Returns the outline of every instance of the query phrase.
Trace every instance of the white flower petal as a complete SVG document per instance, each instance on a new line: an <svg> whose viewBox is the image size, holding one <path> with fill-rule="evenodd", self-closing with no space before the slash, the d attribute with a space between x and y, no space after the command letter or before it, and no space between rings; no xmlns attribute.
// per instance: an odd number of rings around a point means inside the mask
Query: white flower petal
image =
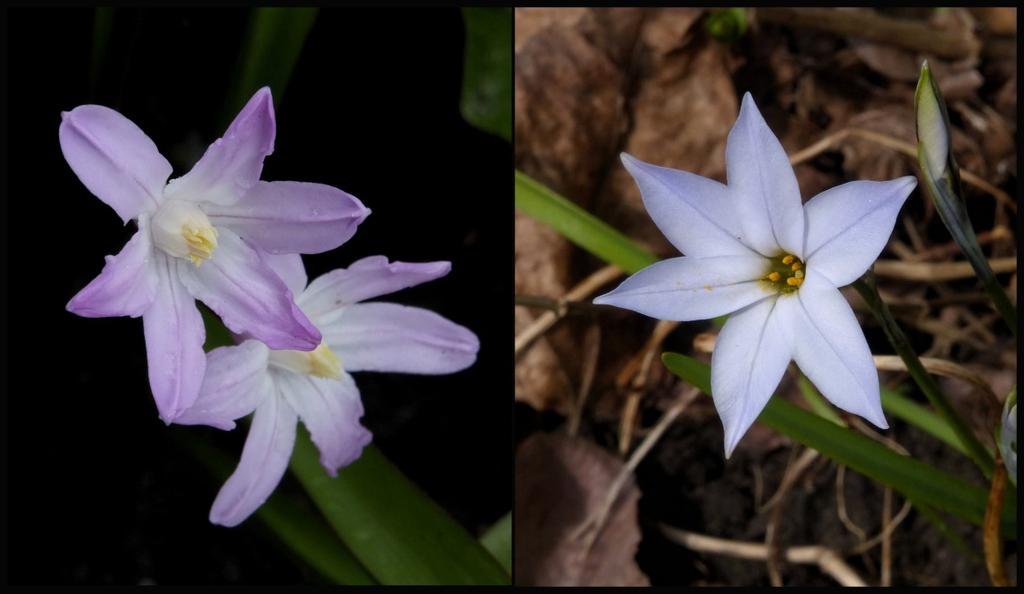
<svg viewBox="0 0 1024 594"><path fill-rule="evenodd" d="M750 94L746 93L743 98L739 116L728 136L726 151L727 178L732 200L744 232L744 241L763 255L774 256L780 249L803 259L804 217L799 188L794 172L784 149L759 112Z"/></svg>
<svg viewBox="0 0 1024 594"><path fill-rule="evenodd" d="M742 229L735 215L728 188L717 181L687 172L648 164L622 152L621 158L624 165L634 178L640 190L648 214L668 240L682 253L689 256L753 255L753 251L741 242Z"/></svg>
<svg viewBox="0 0 1024 594"><path fill-rule="evenodd" d="M209 518L212 523L230 527L237 525L246 519L266 501L279 483L288 465L295 442L297 421L296 414L283 399L276 396L265 399L255 412L238 466L220 490L212 506Z"/></svg>
<svg viewBox="0 0 1024 594"><path fill-rule="evenodd" d="M358 459L366 445L371 441L372 435L359 421L364 412L359 390L350 374L344 372L337 378L324 378L284 371L277 371L278 384L281 394L296 412L309 431L312 440L320 452L320 461L329 476L336 476L338 469L346 466Z"/></svg>
<svg viewBox="0 0 1024 594"><path fill-rule="evenodd" d="M863 417L882 429L888 427L881 407L878 374L869 348L864 335L850 306L840 292L824 276L809 270L806 280L796 294L798 298L780 300L778 315L783 318L793 337L793 358L801 370L827 399L841 409Z"/></svg>
<svg viewBox="0 0 1024 594"><path fill-rule="evenodd" d="M777 387L791 358L790 334L775 312L780 303L796 300L791 294L763 300L732 315L723 327L717 339L711 362L711 377L713 398L725 431L725 457L729 457L739 441L759 415Z"/></svg>
<svg viewBox="0 0 1024 594"><path fill-rule="evenodd" d="M807 267L820 273L836 286L844 286L856 280L874 261L884 248L892 232L899 210L916 185L916 179L910 175L889 181L853 181L829 189L809 200L804 209L807 222L807 233L805 246Z"/></svg>
<svg viewBox="0 0 1024 594"><path fill-rule="evenodd" d="M215 348L207 354L207 369L200 388L199 395L194 404L173 420L177 424L193 425L202 424L228 430L235 428L235 420L251 413L266 399L274 396L273 385L268 373L268 361L269 349L262 343L256 340L247 340L240 345Z"/></svg>
<svg viewBox="0 0 1024 594"><path fill-rule="evenodd" d="M594 299L594 303L611 305L628 309L662 320L687 321L707 319L732 312L772 295L760 279L767 275L769 262L760 256L723 256L702 258L686 257L674 258L655 263L629 277L613 291Z"/></svg>

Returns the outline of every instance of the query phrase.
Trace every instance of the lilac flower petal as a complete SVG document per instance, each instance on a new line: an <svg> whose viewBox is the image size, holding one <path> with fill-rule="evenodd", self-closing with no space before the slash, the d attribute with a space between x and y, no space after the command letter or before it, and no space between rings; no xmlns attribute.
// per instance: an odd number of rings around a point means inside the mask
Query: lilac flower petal
<svg viewBox="0 0 1024 594"><path fill-rule="evenodd" d="M242 453L238 466L220 490L212 506L209 518L212 523L230 527L238 525L259 508L269 497L279 483L288 465L295 443L297 419L296 414L283 399L275 396L264 400L256 410Z"/></svg>
<svg viewBox="0 0 1024 594"><path fill-rule="evenodd" d="M307 282L307 277L301 255L297 254L264 254L263 259L274 271L290 289L294 297L298 298L306 288Z"/></svg>
<svg viewBox="0 0 1024 594"><path fill-rule="evenodd" d="M171 181L166 190L166 196L205 203L230 204L240 199L260 178L264 158L273 152L276 128L272 97L269 87L263 87L257 91L235 118L223 136L210 145L202 157L186 175Z"/></svg>
<svg viewBox="0 0 1024 594"><path fill-rule="evenodd" d="M780 299L777 315L784 326L793 333L793 357L798 366L824 396L839 408L867 419L880 428L888 428L881 406L878 374L864 335L850 306L836 287L827 278L809 268L806 279L797 294L797 298Z"/></svg>
<svg viewBox="0 0 1024 594"><path fill-rule="evenodd" d="M154 301L143 315L144 332L147 351L149 381L161 419L169 424L184 410L193 404L197 398L206 367L206 358L202 348L205 340L205 329L201 316L193 298L181 283L176 272L174 259L154 252L154 266L158 273L159 285Z"/></svg>
<svg viewBox="0 0 1024 594"><path fill-rule="evenodd" d="M155 209L161 200L166 182L172 171L171 165L159 152L152 140L135 124L114 110L98 105L83 105L63 114L58 136L62 151L67 162L84 185L95 195L114 209L125 223L143 212Z"/></svg>
<svg viewBox="0 0 1024 594"><path fill-rule="evenodd" d="M151 259L152 247L148 230L144 228L137 231L116 256L106 256L106 263L101 273L71 299L65 309L82 317L141 316L155 299L159 284L159 276Z"/></svg>
<svg viewBox="0 0 1024 594"><path fill-rule="evenodd" d="M624 165L634 178L640 190L648 214L668 240L681 252L688 256L754 255L753 251L742 242L743 231L736 214L732 198L727 187L717 181L687 172L648 164L622 152L621 158Z"/></svg>
<svg viewBox="0 0 1024 594"><path fill-rule="evenodd" d="M611 305L632 310L657 319L680 321L702 320L733 312L772 295L760 280L768 273L769 262L760 256L723 256L702 258L682 257L663 260L645 268L628 278L613 291L594 299L594 303Z"/></svg>
<svg viewBox="0 0 1024 594"><path fill-rule="evenodd" d="M352 237L358 226L371 213L357 198L329 185L300 182L264 182L260 181L250 188L240 200L229 204L206 204L203 209L215 226L229 228L254 246L273 254L288 253L320 253L338 247Z"/></svg>
<svg viewBox="0 0 1024 594"><path fill-rule="evenodd" d="M192 425L201 424L231 431L235 426L234 421L251 413L266 399L275 397L273 384L268 371L268 361L269 349L262 343L256 340L248 340L239 345L216 348L207 354L207 366L198 397L194 403L173 421L178 424Z"/></svg>
<svg viewBox="0 0 1024 594"><path fill-rule="evenodd" d="M859 278L877 258L887 243L902 205L916 186L916 179L910 175L889 181L853 181L828 189L809 200L804 209L807 220L806 252L808 268L812 268L826 277L837 287L846 285Z"/></svg>
<svg viewBox="0 0 1024 594"><path fill-rule="evenodd" d="M728 136L726 152L727 178L737 215L744 231L744 241L763 255L774 256L781 249L798 257L803 258L804 218L799 187L792 167L784 149L759 112L750 94L746 93L743 98L739 116Z"/></svg>
<svg viewBox="0 0 1024 594"><path fill-rule="evenodd" d="M762 300L730 316L718 336L711 363L713 399L725 429L725 455L727 459L742 437L757 418L778 385L791 358L791 338L775 312L778 303L796 299L790 295Z"/></svg>
<svg viewBox="0 0 1024 594"><path fill-rule="evenodd" d="M361 303L347 306L327 316L317 318L328 346L339 358L345 371L375 371L426 374L445 374L463 370L474 363L479 346L478 339L473 332L429 310L388 303Z"/></svg>
<svg viewBox="0 0 1024 594"><path fill-rule="evenodd" d="M358 422L364 413L358 388L350 375L343 372L337 380L289 372L275 372L281 394L307 427L320 452L320 460L328 475L336 477L338 469L350 464L359 458L364 447L371 442L372 434Z"/></svg>
<svg viewBox="0 0 1024 594"><path fill-rule="evenodd" d="M322 336L295 304L290 290L256 250L246 244L229 230L221 228L218 232L218 244L211 257L197 267L185 260L179 260L182 281L194 297L202 301L221 317L226 326L235 333L245 333L264 342L272 349L311 350L317 348Z"/></svg>
<svg viewBox="0 0 1024 594"><path fill-rule="evenodd" d="M357 261L345 269L338 269L325 274L313 280L303 294L297 300L303 309L312 317L323 315L340 307L383 295L388 294L445 276L451 270L451 263L444 261L419 263L391 262L384 256L370 256Z"/></svg>

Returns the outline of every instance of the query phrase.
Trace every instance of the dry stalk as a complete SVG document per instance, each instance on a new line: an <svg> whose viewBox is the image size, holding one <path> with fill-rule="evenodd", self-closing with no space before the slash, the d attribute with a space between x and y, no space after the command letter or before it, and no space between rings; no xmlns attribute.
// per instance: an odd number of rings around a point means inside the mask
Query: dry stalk
<svg viewBox="0 0 1024 594"><path fill-rule="evenodd" d="M749 560L763 561L768 558L769 550L767 546L761 543L737 541L718 538L683 530L664 524L659 524L660 530L666 538L691 550L704 553L719 554ZM819 545L789 547L782 552L785 560L792 563L817 565L823 572L829 575L843 586L867 586L864 580L843 559L836 551Z"/></svg>
<svg viewBox="0 0 1024 594"><path fill-rule="evenodd" d="M548 311L537 318L534 322L515 337L515 357L518 358L532 343L549 329L566 314L567 309L564 305L566 301L578 301L589 296L603 285L621 275L621 270L613 265L608 265L596 271L570 290L560 301L563 305L556 311Z"/></svg>
<svg viewBox="0 0 1024 594"><path fill-rule="evenodd" d="M992 405L1001 406L1001 402L987 382L978 374L958 364L948 360L929 357L921 357L920 361L927 371L932 374L961 380L970 384L979 390L988 400ZM892 371L907 371L906 365L899 356L891 355L874 355L873 359L876 367L881 370Z"/></svg>
<svg viewBox="0 0 1024 594"><path fill-rule="evenodd" d="M584 539L586 550L590 550L604 526L608 516L622 489L640 462L646 455L661 436L682 412L699 396L700 390L694 387L689 387L673 406L664 413L658 422L633 453L609 487L601 506L584 522L574 535L574 539Z"/></svg>
<svg viewBox="0 0 1024 594"><path fill-rule="evenodd" d="M974 277L976 274L970 262L965 261L945 262L913 262L894 260L877 260L874 264L874 271L876 275L912 281L926 281L930 282L947 281ZM1016 257L995 258L988 261L995 274L1008 273L1016 270L1017 262Z"/></svg>
<svg viewBox="0 0 1024 594"><path fill-rule="evenodd" d="M658 322L643 349L627 363L617 377L617 385L624 386L629 382L630 388L620 420L619 437L619 453L623 455L628 452L631 445L634 429L636 425L635 419L639 408L640 399L646 390L651 366L665 338L678 326L679 322L666 321L662 320ZM628 379L631 375L633 380Z"/></svg>

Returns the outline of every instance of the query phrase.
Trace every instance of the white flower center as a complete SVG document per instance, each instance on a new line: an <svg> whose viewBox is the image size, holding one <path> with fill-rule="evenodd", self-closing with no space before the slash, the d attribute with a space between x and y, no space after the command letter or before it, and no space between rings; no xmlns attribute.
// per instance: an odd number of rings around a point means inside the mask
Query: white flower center
<svg viewBox="0 0 1024 594"><path fill-rule="evenodd" d="M270 354L270 363L279 367L298 373L326 378L338 378L342 369L340 360L328 347L323 341L315 350L306 352L293 350L273 350Z"/></svg>
<svg viewBox="0 0 1024 594"><path fill-rule="evenodd" d="M197 266L210 257L217 246L217 232L203 211L193 203L182 200L167 199L152 217L152 235L154 243L166 253L179 258L188 258Z"/></svg>

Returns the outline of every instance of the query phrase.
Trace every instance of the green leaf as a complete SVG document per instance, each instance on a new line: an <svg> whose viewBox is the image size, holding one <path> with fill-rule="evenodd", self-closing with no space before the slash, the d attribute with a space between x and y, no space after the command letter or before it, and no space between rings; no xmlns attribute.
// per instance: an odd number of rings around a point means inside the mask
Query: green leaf
<svg viewBox="0 0 1024 594"><path fill-rule="evenodd" d="M377 583L351 552L326 525L323 518L305 513L283 494L277 491L255 512L254 517L265 524L278 539L308 565L333 583L345 585L372 585ZM225 481L234 469L234 463L230 457L217 448L194 438L176 432L174 440L192 454L218 481Z"/></svg>
<svg viewBox="0 0 1024 594"><path fill-rule="evenodd" d="M481 543L501 564L507 573L511 574L512 570L512 512L508 512L487 530L480 538Z"/></svg>
<svg viewBox="0 0 1024 594"><path fill-rule="evenodd" d="M881 400L883 408L889 413L933 436L963 454L969 455L967 450L957 436L953 428L939 416L926 407L919 404L895 391L881 387Z"/></svg>
<svg viewBox="0 0 1024 594"><path fill-rule="evenodd" d="M548 225L582 248L631 274L656 262L656 257L607 224L523 173L515 171L515 204L518 209L539 221Z"/></svg>
<svg viewBox="0 0 1024 594"><path fill-rule="evenodd" d="M924 61L915 94L916 129L918 140L918 157L925 188L944 224L976 272L995 307L1013 334L1017 334L1017 313L991 268L980 246L962 198L963 194L958 167L952 153L950 127L948 115L943 97L926 61Z"/></svg>
<svg viewBox="0 0 1024 594"><path fill-rule="evenodd" d="M877 289L873 273L870 269L852 284L871 309L890 343L903 361L912 378L947 425L951 428L969 456L987 477L991 477L994 466L993 454L978 440L973 431L959 415L946 398L935 379L925 368Z"/></svg>
<svg viewBox="0 0 1024 594"><path fill-rule="evenodd" d="M461 101L460 106L462 115L471 125L511 142L513 133L512 80L512 22L513 14L511 8L497 8L465 7L462 12L466 33Z"/></svg>
<svg viewBox="0 0 1024 594"><path fill-rule="evenodd" d="M892 487L911 500L955 515L980 526L983 520L987 499L987 490L943 472L915 459L900 455L881 444L853 431L838 426L781 398L772 397L757 420L792 439L870 478ZM661 360L675 374L710 395L710 367L680 353L664 353ZM1003 511L1001 529L1007 536L1016 537L1016 505L1008 500Z"/></svg>
<svg viewBox="0 0 1024 594"><path fill-rule="evenodd" d="M238 64L229 89L222 119L222 130L226 128L237 112L260 87L267 86L271 88L276 108L280 102L309 33L315 22L318 12L318 8L297 8L261 7L252 9L240 51Z"/></svg>
<svg viewBox="0 0 1024 594"><path fill-rule="evenodd" d="M328 476L319 461L319 455L306 430L300 426L290 466L337 534L374 577L384 584L510 584L509 575L487 550L397 469L373 446L367 447L357 461L340 471L335 478Z"/></svg>
<svg viewBox="0 0 1024 594"><path fill-rule="evenodd" d="M800 374L798 380L798 386L807 403L814 412L823 418L839 426L847 426L840 416L824 398L804 375Z"/></svg>

